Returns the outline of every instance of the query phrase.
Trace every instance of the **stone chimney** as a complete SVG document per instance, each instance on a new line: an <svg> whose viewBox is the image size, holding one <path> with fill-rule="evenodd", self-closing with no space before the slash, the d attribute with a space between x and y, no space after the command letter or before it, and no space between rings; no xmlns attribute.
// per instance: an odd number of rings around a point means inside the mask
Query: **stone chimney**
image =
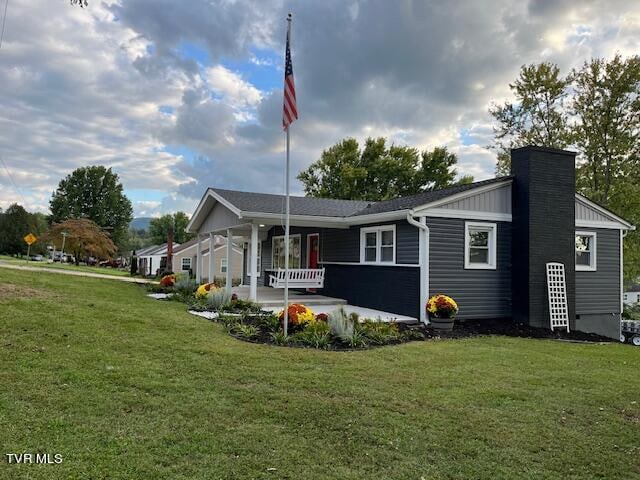
<svg viewBox="0 0 640 480"><path fill-rule="evenodd" d="M546 262L559 262L565 265L566 283L570 328L575 328L575 152L542 147L528 146L511 150L511 173L513 177L512 196L512 316L515 321L525 322L536 327L549 327L548 302L546 280Z"/></svg>

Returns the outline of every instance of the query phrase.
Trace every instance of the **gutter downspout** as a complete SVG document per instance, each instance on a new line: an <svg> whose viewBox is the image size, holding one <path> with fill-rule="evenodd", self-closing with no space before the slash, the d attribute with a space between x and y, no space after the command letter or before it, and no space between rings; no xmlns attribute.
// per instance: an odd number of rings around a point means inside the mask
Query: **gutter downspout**
<svg viewBox="0 0 640 480"><path fill-rule="evenodd" d="M426 312L426 305L428 300L429 290L429 254L430 232L429 228L426 223L426 216L419 217L419 221L414 218L410 211L406 217L407 222L419 229L419 253L420 275L420 306L419 304L420 320L423 323L428 323L428 318Z"/></svg>

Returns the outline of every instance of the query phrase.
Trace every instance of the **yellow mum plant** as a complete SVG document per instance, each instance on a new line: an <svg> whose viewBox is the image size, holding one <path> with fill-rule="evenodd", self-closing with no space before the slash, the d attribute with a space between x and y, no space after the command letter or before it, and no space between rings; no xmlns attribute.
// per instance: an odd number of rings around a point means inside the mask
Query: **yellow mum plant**
<svg viewBox="0 0 640 480"><path fill-rule="evenodd" d="M212 282L208 283L206 283L199 286L195 294L196 298L206 298L210 291L215 290L218 288L216 284Z"/></svg>
<svg viewBox="0 0 640 480"><path fill-rule="evenodd" d="M303 325L315 322L316 320L314 312L310 308L305 306L301 304L290 304L288 310L288 320L289 324L294 325ZM284 318L284 309L279 312L278 317L282 322Z"/></svg>
<svg viewBox="0 0 640 480"><path fill-rule="evenodd" d="M437 294L430 298L427 303L427 312L432 315L439 318L454 318L458 311L458 305L451 297L441 294Z"/></svg>

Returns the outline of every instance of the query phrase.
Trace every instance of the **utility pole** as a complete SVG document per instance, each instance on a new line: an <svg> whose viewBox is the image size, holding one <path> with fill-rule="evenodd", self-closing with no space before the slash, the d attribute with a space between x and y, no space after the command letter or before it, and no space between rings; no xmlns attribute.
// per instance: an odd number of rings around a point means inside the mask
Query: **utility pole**
<svg viewBox="0 0 640 480"><path fill-rule="evenodd" d="M61 251L61 263L62 263L64 256L64 250L66 238L68 234L66 231L63 231L62 233L63 239Z"/></svg>

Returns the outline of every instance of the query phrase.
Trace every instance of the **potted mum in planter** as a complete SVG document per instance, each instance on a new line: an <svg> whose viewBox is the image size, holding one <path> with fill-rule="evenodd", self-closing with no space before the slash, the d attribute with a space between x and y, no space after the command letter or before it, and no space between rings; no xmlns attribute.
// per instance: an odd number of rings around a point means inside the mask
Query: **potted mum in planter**
<svg viewBox="0 0 640 480"><path fill-rule="evenodd" d="M458 304L450 297L442 294L438 294L431 297L427 303L427 311L432 326L434 330L445 331L451 331L453 328L455 317L458 311Z"/></svg>

